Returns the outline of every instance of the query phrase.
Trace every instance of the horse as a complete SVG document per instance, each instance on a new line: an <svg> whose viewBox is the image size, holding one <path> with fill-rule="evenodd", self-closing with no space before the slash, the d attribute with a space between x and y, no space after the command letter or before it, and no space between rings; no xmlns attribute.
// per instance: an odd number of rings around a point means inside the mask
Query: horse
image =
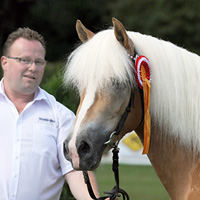
<svg viewBox="0 0 200 200"><path fill-rule="evenodd" d="M142 92L137 83L136 76L135 64L132 59L137 55L142 55L149 59L151 71L151 86L150 99L151 133L149 150L147 155L156 173L172 200L194 200L199 199L200 193L200 120L199 112L200 110L200 91L198 88L200 77L200 57L194 53L191 52L170 42L151 36L132 31L127 31L119 20L112 18L113 27L101 31L95 34L84 26L80 20L77 20L76 27L78 36L82 43L69 55L64 74L64 82L74 87L80 95L80 103L78 107L74 125L69 135L64 142L64 153L67 159L71 161L75 170L93 170L99 166L103 153L109 149L127 133L134 129L144 144L144 100ZM130 96L132 96L131 110L128 114L119 135L111 134L114 132L130 101Z"/></svg>

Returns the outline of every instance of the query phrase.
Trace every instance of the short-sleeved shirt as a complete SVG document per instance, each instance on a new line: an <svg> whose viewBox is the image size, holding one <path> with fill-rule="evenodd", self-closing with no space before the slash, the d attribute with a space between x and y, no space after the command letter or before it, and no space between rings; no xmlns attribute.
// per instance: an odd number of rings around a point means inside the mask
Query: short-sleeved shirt
<svg viewBox="0 0 200 200"><path fill-rule="evenodd" d="M63 143L73 125L75 117L72 111L60 104L54 97L38 87L37 91L32 102L29 102L21 113L19 114L15 106L8 98L5 93L3 85L3 80L0 83L0 200L58 200L60 196L64 182L64 175L72 170L71 164L64 158L63 151Z"/></svg>

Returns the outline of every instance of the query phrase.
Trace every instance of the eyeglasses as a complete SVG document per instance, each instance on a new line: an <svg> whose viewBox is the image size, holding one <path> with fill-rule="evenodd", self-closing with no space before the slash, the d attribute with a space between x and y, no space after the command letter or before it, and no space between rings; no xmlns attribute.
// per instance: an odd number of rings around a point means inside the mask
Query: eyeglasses
<svg viewBox="0 0 200 200"><path fill-rule="evenodd" d="M33 60L27 57L12 57L8 56L6 57L10 59L14 59L16 60L23 65L30 66L34 63L32 62L34 62L36 66L40 68L45 66L47 62L46 60L40 59Z"/></svg>

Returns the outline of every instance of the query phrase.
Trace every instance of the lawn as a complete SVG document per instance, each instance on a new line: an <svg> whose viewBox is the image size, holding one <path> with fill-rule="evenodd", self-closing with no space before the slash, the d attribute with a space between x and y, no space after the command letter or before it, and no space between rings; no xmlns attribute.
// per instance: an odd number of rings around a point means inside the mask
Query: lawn
<svg viewBox="0 0 200 200"><path fill-rule="evenodd" d="M120 187L123 189L128 193L131 200L169 200L169 198L167 193L154 171L154 169L150 166L142 166L128 165L120 164L119 169L120 183ZM115 183L114 180L114 176L112 172L112 168L110 164L101 164L101 165L95 172L99 186L100 192L103 196L103 192L111 190Z"/></svg>
<svg viewBox="0 0 200 200"><path fill-rule="evenodd" d="M168 194L167 193L154 171L154 169L150 166L144 166L128 165L120 164L119 166L120 188L124 189L129 195L130 199L131 200L169 200ZM100 192L101 196L104 196L104 191L110 191L113 187L115 184L114 180L114 176L112 172L112 168L111 164L101 164L99 168L95 171L95 173L99 187ZM62 196L60 200L71 200L74 199L67 195L66 185L65 185ZM118 199L121 200L122 198Z"/></svg>

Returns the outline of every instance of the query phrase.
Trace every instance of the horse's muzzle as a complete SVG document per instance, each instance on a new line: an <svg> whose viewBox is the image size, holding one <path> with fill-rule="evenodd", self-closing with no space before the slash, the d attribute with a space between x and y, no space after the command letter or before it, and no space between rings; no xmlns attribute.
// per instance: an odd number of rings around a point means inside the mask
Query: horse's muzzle
<svg viewBox="0 0 200 200"><path fill-rule="evenodd" d="M72 160L70 156L69 155L68 142L68 140L65 140L63 144L63 152L66 159L67 160L71 162L72 162Z"/></svg>

